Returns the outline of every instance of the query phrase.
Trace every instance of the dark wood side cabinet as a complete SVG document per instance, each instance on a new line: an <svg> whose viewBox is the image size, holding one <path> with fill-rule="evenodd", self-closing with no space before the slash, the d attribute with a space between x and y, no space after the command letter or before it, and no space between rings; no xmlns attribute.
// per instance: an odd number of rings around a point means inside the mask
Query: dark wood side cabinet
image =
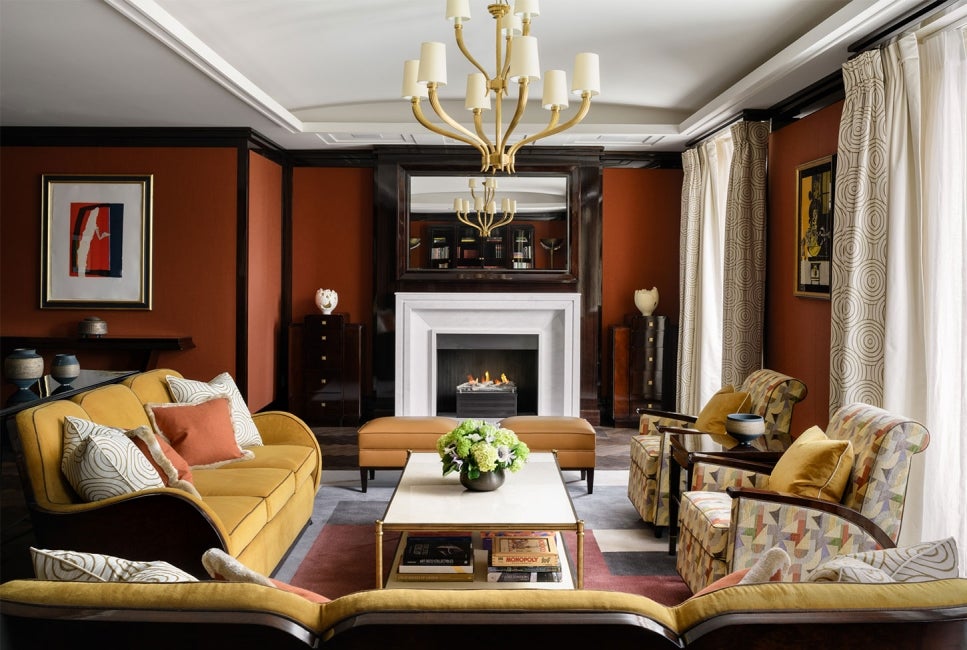
<svg viewBox="0 0 967 650"><path fill-rule="evenodd" d="M612 367L612 416L617 427L637 427L639 419L636 408L648 408L674 410L677 360L677 328L664 316L626 315L624 325L610 327L610 336Z"/></svg>
<svg viewBox="0 0 967 650"><path fill-rule="evenodd" d="M360 424L362 415L363 324L348 323L348 315L336 313L328 315L315 314L306 316L304 320L303 361L303 378L305 394L304 417L309 425L347 426Z"/></svg>

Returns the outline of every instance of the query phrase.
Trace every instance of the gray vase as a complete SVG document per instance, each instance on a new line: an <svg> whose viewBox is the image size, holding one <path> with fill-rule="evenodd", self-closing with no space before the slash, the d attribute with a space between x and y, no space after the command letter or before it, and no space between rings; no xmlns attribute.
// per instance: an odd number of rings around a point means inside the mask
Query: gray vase
<svg viewBox="0 0 967 650"><path fill-rule="evenodd" d="M54 380L63 385L68 385L78 378L80 369L79 363L75 355L71 354L56 354L52 362L50 373Z"/></svg>
<svg viewBox="0 0 967 650"><path fill-rule="evenodd" d="M17 348L5 359L3 368L6 379L22 389L27 389L37 382L44 374L44 361L42 356L37 353L35 349L23 348Z"/></svg>
<svg viewBox="0 0 967 650"><path fill-rule="evenodd" d="M498 468L490 472L481 472L477 478L471 479L468 475L465 465L460 474L460 481L463 486L469 490L476 491L493 491L500 487L503 483L505 478L503 468Z"/></svg>

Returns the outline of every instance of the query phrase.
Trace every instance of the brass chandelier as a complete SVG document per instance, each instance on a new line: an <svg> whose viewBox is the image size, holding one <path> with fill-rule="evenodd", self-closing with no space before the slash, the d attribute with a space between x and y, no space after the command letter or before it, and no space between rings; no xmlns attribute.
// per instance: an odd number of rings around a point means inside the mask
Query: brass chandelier
<svg viewBox="0 0 967 650"><path fill-rule="evenodd" d="M514 218L516 211L516 201L505 197L501 202L501 213L498 217L496 197L497 181L495 177L491 176L483 180L482 194L477 194L476 178L470 177L468 181L471 199L462 198L458 197L454 199L454 210L459 221L464 224L473 228L478 232L480 237L489 237L494 230L510 223Z"/></svg>
<svg viewBox="0 0 967 650"><path fill-rule="evenodd" d="M512 9L509 0L501 0L488 6L488 11L495 20L496 37L495 72L492 78L467 50L463 36L463 24L470 19L469 0L447 0L446 18L453 22L456 43L463 55L479 72L468 74L465 107L473 113L474 131L468 130L444 111L438 92L447 82L445 44L437 42L423 42L419 60L405 61L402 97L410 100L414 116L420 124L434 133L466 143L476 148L481 153L481 171L515 173L515 154L524 146L573 127L587 115L592 97L600 93L600 79L597 53L580 53L576 55L571 92L581 98L581 106L572 118L559 124L561 110L568 107L566 72L562 70L549 70L544 74L542 107L551 112L547 127L537 133L526 136L511 144L510 139L524 115L531 83L541 78L536 37L530 34L531 20L540 14L538 0L515 0ZM517 106L507 128L503 129L502 101L515 83L517 87ZM436 114L448 128L429 122L420 106L422 98L427 98ZM495 101L493 138L484 130L483 111L491 109L491 93Z"/></svg>

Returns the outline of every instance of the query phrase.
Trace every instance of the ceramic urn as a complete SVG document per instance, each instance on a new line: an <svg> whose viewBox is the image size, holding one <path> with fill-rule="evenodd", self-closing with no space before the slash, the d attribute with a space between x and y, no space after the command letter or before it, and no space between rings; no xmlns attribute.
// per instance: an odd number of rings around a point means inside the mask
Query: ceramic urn
<svg viewBox="0 0 967 650"><path fill-rule="evenodd" d="M336 291L331 289L325 289L319 288L315 295L315 304L320 309L323 314L331 314L336 307L338 302L338 295Z"/></svg>
<svg viewBox="0 0 967 650"><path fill-rule="evenodd" d="M659 299L657 287L653 287L649 290L643 289L636 290L634 296L635 304L643 316L650 316L657 307Z"/></svg>

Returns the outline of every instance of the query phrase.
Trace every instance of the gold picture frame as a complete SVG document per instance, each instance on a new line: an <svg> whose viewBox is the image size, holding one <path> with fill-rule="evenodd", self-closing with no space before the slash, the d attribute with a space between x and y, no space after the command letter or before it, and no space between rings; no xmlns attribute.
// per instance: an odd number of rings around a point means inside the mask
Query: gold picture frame
<svg viewBox="0 0 967 650"><path fill-rule="evenodd" d="M835 155L830 155L799 165L796 169L796 239L795 296L825 299L830 299L833 234L833 211L835 195Z"/></svg>
<svg viewBox="0 0 967 650"><path fill-rule="evenodd" d="M152 306L152 198L153 177L149 175L51 175L42 176L41 263L41 309L113 309L150 310Z"/></svg>

